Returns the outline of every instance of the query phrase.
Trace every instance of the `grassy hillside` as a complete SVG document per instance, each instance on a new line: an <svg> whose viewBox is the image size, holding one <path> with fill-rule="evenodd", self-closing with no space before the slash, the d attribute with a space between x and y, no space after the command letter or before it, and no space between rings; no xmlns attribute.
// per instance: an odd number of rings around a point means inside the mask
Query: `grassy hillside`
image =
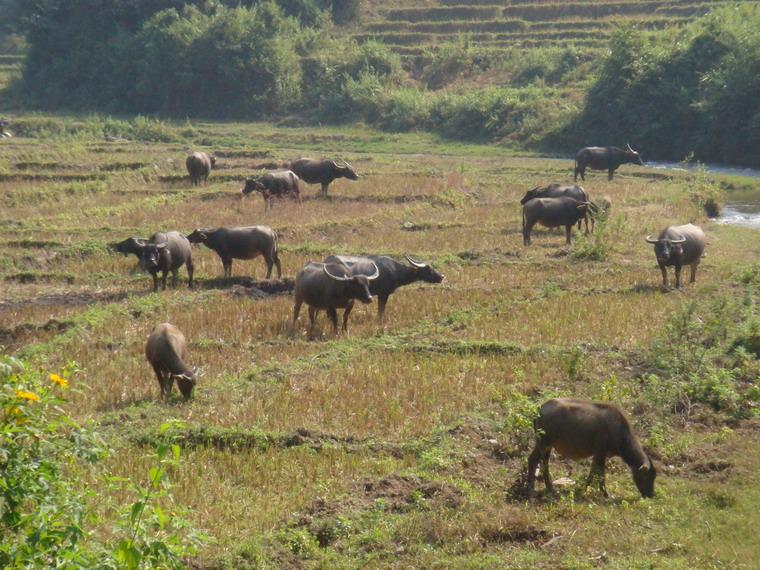
<svg viewBox="0 0 760 570"><path fill-rule="evenodd" d="M18 136L0 143L0 344L38 369L53 373L75 360L66 409L79 422L91 421L115 451L104 463L80 466L77 476L94 490L95 509L107 513L133 495L114 491L98 476L106 470L142 486L156 445L169 440L182 446L181 464L170 469L174 498L161 500L167 512L187 507L189 521L212 538L188 564L195 568L325 567L570 568L606 567L751 568L756 564L760 460L757 416L757 312L760 248L755 231L706 221L693 200L716 185L729 192L753 187L749 181L623 167L612 183L601 173L591 174L585 187L594 199L609 196L612 216L590 239L578 234L569 248L560 232L536 230L531 247L521 245L519 197L536 184L570 181L571 162L508 156L496 147L447 143L427 134L387 134L366 129L278 128L258 123L184 123L22 115L13 122ZM577 500L568 487L557 497L529 501L516 494L532 442L531 420L538 403L557 394L603 399L622 406L660 471L654 500L641 500L623 463L611 460L607 499L593 489ZM356 307L351 316L351 336L333 339L322 314L313 337L306 332L306 316L291 330L292 279L299 267L331 253L408 253L430 262L447 277L443 284L405 286L390 298L385 324L376 322L374 305ZM130 236L222 225L267 224L279 232L284 280L263 281L263 261L234 262L234 278L223 280L218 256L201 246L193 248L198 286L188 291L183 268L180 287L155 294L133 259L110 253L107 244ZM343 156L361 172L358 182L336 181L327 200L316 198L317 187L305 186L302 206L285 199L265 214L261 199L239 198L244 177L303 154ZM157 383L143 355L144 342L154 324L173 321L189 339L189 362L204 370L192 402L159 402ZM643 238L670 223L697 220L708 233L709 245L695 284L678 291L661 291L654 256ZM191 188L184 175L184 158L191 147L213 149L220 161L207 186ZM581 482L589 465L554 459L553 475ZM106 540L114 531L106 524L97 535ZM181 422L161 433L167 419Z"/></svg>

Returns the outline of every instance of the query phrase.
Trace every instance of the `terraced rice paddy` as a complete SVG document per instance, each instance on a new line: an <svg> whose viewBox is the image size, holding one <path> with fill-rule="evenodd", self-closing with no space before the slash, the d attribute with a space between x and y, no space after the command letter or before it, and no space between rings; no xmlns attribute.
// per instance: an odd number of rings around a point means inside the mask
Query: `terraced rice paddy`
<svg viewBox="0 0 760 570"><path fill-rule="evenodd" d="M692 300L700 318L710 320L716 299L749 296L760 253L757 231L705 221L688 198L692 176L624 166L611 183L604 173L591 174L585 187L594 198L610 197L613 215L603 235L610 257L596 262L576 254L593 243L581 237L567 249L562 232L536 231L531 248L521 245L519 198L534 185L570 181L571 163L506 155L498 147L446 144L426 135L390 135L365 130L288 129L259 124L201 124L173 126L178 143L110 142L85 134L21 136L0 143L0 345L49 371L57 370L72 360L80 366L67 407L77 420L91 420L118 451L107 462L116 473L140 481L161 424L173 418L182 422L170 435L184 447L182 466L173 472L176 504L188 507L190 521L213 538L192 563L197 567L590 567L752 567L757 561L758 421L737 418L696 401L688 412L661 402L651 359L653 344ZM608 478L611 500L593 491L577 501L565 490L559 499L530 502L505 494L522 473L532 439L530 421L534 404L558 394L613 400L625 409L660 469L655 500L641 501L622 462L612 461ZM385 323L377 323L374 305L355 308L350 337L332 338L323 314L314 336L307 334L305 313L295 330L290 327L292 278L304 263L332 253L411 255L428 261L447 276L443 284L406 286L390 298ZM234 277L223 280L220 259L203 247L194 247L198 285L189 291L183 269L179 287L155 294L134 259L109 252L108 243L163 230L247 224L269 224L279 233L284 280L263 281L263 261L234 262ZM244 177L297 156L322 154L347 158L362 175L358 182L334 182L328 199L317 199L318 186L303 186L304 202L280 201L266 214L261 199L239 197ZM667 224L698 218L711 241L696 284L681 291L661 292L654 257L642 238ZM166 320L175 323L189 339L189 362L204 371L192 402L159 402L157 383L142 353L151 327ZM187 150L205 147L215 151L220 163L205 187L191 188L183 170ZM17 122L48 120L70 134L88 120L19 116ZM587 466L558 461L554 475L583 479ZM746 180L725 178L724 187L744 187ZM743 376L742 394L757 380Z"/></svg>

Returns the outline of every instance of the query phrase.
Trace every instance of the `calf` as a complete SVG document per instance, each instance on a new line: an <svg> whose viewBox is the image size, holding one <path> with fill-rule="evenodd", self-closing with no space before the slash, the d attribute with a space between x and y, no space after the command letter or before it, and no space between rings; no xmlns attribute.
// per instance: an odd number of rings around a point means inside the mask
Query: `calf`
<svg viewBox="0 0 760 570"><path fill-rule="evenodd" d="M266 279L271 277L273 265L277 266L278 278L281 278L281 265L278 255L277 236L273 229L266 226L250 226L246 227L219 228L215 229L197 229L187 236L189 243L202 243L217 253L222 260L225 277L232 277L232 259L238 259L245 260L252 259L260 255L264 257L267 267Z"/></svg>
<svg viewBox="0 0 760 570"><path fill-rule="evenodd" d="M557 398L546 402L540 407L539 417L533 422L538 439L528 461L528 490L533 495L537 463L542 462L544 484L550 493L554 492L549 471L549 458L553 447L563 456L572 459L593 458L592 468L583 489L592 483L595 477L599 477L599 487L604 495L608 496L605 484L606 458L618 456L630 467L634 481L641 495L646 498L653 497L656 472L654 465L633 433L627 420L618 408L609 404L569 398Z"/></svg>
<svg viewBox="0 0 760 570"><path fill-rule="evenodd" d="M371 275L353 275L348 267L340 262L331 264L308 262L296 276L294 291L293 324L294 329L298 318L301 306L305 301L309 306L310 327L313 331L316 316L319 310L326 310L334 329L334 334L338 336L337 308L344 308L343 328L344 334L348 332L347 322L356 298L366 305L372 301L372 295L369 288L371 282L379 276L380 272L376 266Z"/></svg>
<svg viewBox="0 0 760 570"><path fill-rule="evenodd" d="M667 288L667 266L674 266L675 270L676 289L681 287L680 277L682 266L690 264L691 270L690 283L694 283L696 278L696 272L706 245L706 237L701 228L692 224L677 226L670 226L661 231L657 239L647 236L646 241L654 245L654 250L662 275L662 286Z"/></svg>
<svg viewBox="0 0 760 570"><path fill-rule="evenodd" d="M522 226L524 245L530 245L531 241L530 237L533 226L537 223L549 228L561 226L565 226L566 232L566 244L571 244L571 228L578 222L586 217L589 207L589 202L579 202L572 198L566 197L556 198L537 198L529 200L523 207Z"/></svg>
<svg viewBox="0 0 760 570"><path fill-rule="evenodd" d="M144 247L141 258L141 266L153 276L153 292L158 290L158 272L162 271L162 290L166 289L167 276L170 271L173 275L173 285L176 286L178 282L178 270L182 265L186 265L189 279L188 285L192 288L194 267L192 259L191 248L189 241L177 231L155 233Z"/></svg>
<svg viewBox="0 0 760 570"><path fill-rule="evenodd" d="M298 176L290 170L277 171L269 172L258 178L254 179L250 178L246 180L245 185L241 191L244 197L254 191L260 192L265 201L265 211L272 208L272 199L275 197L281 198L288 194L292 195L297 202L301 202Z"/></svg>
<svg viewBox="0 0 760 570"><path fill-rule="evenodd" d="M154 370L159 383L162 399L166 399L170 395L175 378L184 398L189 400L196 382L196 371L189 368L183 362L187 345L185 337L179 329L170 323L164 323L156 326L148 338L145 349L146 358Z"/></svg>

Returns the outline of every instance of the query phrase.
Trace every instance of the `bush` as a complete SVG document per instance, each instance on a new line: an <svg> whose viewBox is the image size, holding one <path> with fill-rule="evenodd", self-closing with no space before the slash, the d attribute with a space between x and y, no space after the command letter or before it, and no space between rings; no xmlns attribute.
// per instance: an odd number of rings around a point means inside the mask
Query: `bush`
<svg viewBox="0 0 760 570"><path fill-rule="evenodd" d="M181 566L181 556L193 553L198 538L179 516L162 512L156 500L170 497L166 477L166 466L179 460L179 448L159 448L157 462L150 470L148 485L134 485L137 500L124 511L123 523L117 529L115 542L100 541L94 530L100 525L111 525L92 509L94 493L84 490L75 479L110 453L102 438L89 426L80 426L63 412L63 394L75 380L76 366L71 364L58 374L45 375L33 370L23 362L8 356L0 356L0 536L0 565L4 568L128 568L148 567L177 568ZM103 480L118 481L107 473L101 473Z"/></svg>

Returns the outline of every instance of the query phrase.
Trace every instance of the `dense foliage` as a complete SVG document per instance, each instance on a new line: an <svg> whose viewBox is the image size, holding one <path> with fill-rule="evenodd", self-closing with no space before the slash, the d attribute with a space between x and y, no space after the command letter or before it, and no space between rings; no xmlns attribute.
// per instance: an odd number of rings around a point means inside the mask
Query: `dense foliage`
<svg viewBox="0 0 760 570"><path fill-rule="evenodd" d="M596 144L630 142L636 145L649 157L679 160L692 153L699 160L737 163L751 165L760 164L760 100L757 96L760 91L760 8L752 5L720 10L698 21L674 37L658 36L648 43L643 34L630 28L621 29L611 40L611 51L605 62L598 80L588 94L584 109L573 132L573 138Z"/></svg>
<svg viewBox="0 0 760 570"><path fill-rule="evenodd" d="M159 446L154 464L149 471L147 484L133 483L115 477L97 464L111 453L103 439L88 426L79 425L63 411L65 392L75 380L76 366L72 364L58 374L45 375L20 360L0 354L0 537L0 566L7 568L166 568L182 568L181 556L193 553L199 537L175 512L165 512L160 504L172 502L166 467L179 463L179 447ZM124 491L124 483L130 483L128 490L136 499L126 508L98 499L81 485L81 480L99 475L113 493ZM104 540L95 533L95 527L112 525L112 539Z"/></svg>

